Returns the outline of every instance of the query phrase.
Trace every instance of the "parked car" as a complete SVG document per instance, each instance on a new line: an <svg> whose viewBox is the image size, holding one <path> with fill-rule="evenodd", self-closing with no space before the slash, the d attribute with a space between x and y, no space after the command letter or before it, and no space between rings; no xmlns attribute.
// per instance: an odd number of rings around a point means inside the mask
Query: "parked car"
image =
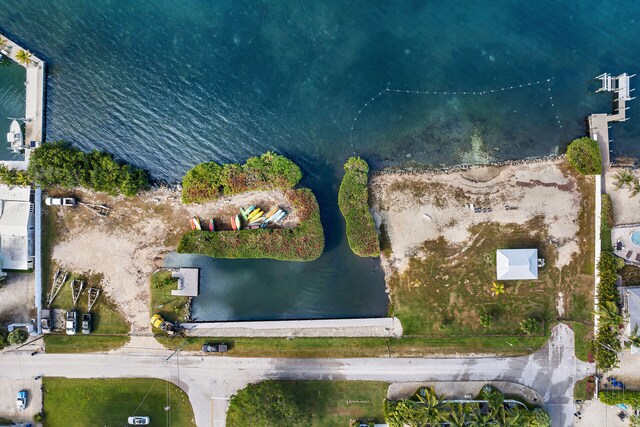
<svg viewBox="0 0 640 427"><path fill-rule="evenodd" d="M218 352L222 353L228 351L228 345L223 343L217 344L212 344L205 343L202 347L202 351L205 352Z"/></svg>
<svg viewBox="0 0 640 427"><path fill-rule="evenodd" d="M43 333L50 333L51 331L51 327L50 310L46 309L42 309L41 312L41 328Z"/></svg>
<svg viewBox="0 0 640 427"><path fill-rule="evenodd" d="M85 334L90 334L91 330L91 325L92 317L90 313L84 313L82 317L82 333Z"/></svg>
<svg viewBox="0 0 640 427"><path fill-rule="evenodd" d="M47 197L45 200L45 204L48 206L75 206L76 204L76 200L75 198L67 197Z"/></svg>
<svg viewBox="0 0 640 427"><path fill-rule="evenodd" d="M68 311L66 316L66 320L65 327L67 336L68 335L75 335L77 330L77 312L75 311Z"/></svg>
<svg viewBox="0 0 640 427"><path fill-rule="evenodd" d="M149 425L150 423L150 417L146 416L130 416L132 417L128 417L128 421L129 425Z"/></svg>
<svg viewBox="0 0 640 427"><path fill-rule="evenodd" d="M17 397L16 404L19 411L23 411L26 408L27 404L27 392L26 390L22 390L17 393Z"/></svg>

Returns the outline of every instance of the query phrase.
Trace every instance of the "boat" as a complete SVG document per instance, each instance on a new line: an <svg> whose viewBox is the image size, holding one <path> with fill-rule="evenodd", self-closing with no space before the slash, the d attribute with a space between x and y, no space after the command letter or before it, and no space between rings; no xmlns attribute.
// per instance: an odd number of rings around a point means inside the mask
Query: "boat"
<svg viewBox="0 0 640 427"><path fill-rule="evenodd" d="M236 221L234 217L233 217L230 219L230 223L233 230L237 230Z"/></svg>
<svg viewBox="0 0 640 427"><path fill-rule="evenodd" d="M192 218L193 224L195 225L195 229L197 230L201 230L201 227L199 219L195 218Z"/></svg>
<svg viewBox="0 0 640 427"><path fill-rule="evenodd" d="M192 230L195 230L196 228L194 220L194 218L191 218L190 221L190 225Z"/></svg>
<svg viewBox="0 0 640 427"><path fill-rule="evenodd" d="M236 215L235 218L236 229L239 230L241 229L241 223L240 216L238 215Z"/></svg>
<svg viewBox="0 0 640 427"><path fill-rule="evenodd" d="M248 215L255 209L255 205L251 205L245 209L241 208L240 209L241 214L244 220L247 220Z"/></svg>
<svg viewBox="0 0 640 427"><path fill-rule="evenodd" d="M275 207L269 211L269 212L265 214L265 218L269 218L277 212L279 211L279 208Z"/></svg>
<svg viewBox="0 0 640 427"><path fill-rule="evenodd" d="M21 151L24 147L23 139L23 135L21 127L18 121L14 119L10 126L10 130L7 134L7 141L15 152Z"/></svg>
<svg viewBox="0 0 640 427"><path fill-rule="evenodd" d="M262 215L263 213L263 211L259 208L258 208L250 214L249 215L248 214L247 221L251 222L256 218Z"/></svg>
<svg viewBox="0 0 640 427"><path fill-rule="evenodd" d="M212 232L216 231L215 230L214 220L212 219L210 219L209 224L209 230Z"/></svg>

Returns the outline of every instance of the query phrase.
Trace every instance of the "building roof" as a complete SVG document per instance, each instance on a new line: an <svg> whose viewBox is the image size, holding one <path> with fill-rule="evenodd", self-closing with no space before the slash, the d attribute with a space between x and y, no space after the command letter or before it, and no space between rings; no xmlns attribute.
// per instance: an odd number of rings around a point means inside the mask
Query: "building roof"
<svg viewBox="0 0 640 427"><path fill-rule="evenodd" d="M636 327L640 327L640 288L627 288L624 292L624 303L628 318L628 323L623 333L627 336L630 336ZM634 346L631 346L631 354L639 353L640 349Z"/></svg>
<svg viewBox="0 0 640 427"><path fill-rule="evenodd" d="M27 270L29 259L29 221L32 214L32 204L30 201L30 187L11 187L4 185L0 185L0 267L4 269Z"/></svg>
<svg viewBox="0 0 640 427"><path fill-rule="evenodd" d="M499 249L497 252L496 262L497 280L534 280L538 278L537 249Z"/></svg>

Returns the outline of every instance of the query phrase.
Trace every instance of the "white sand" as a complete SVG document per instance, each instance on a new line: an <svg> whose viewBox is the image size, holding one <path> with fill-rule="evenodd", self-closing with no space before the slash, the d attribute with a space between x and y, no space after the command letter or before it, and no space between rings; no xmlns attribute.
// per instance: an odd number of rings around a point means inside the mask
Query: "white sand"
<svg viewBox="0 0 640 427"><path fill-rule="evenodd" d="M132 325L132 335L150 335L149 316L149 275L161 266L165 255L176 248L180 236L190 229L189 219L194 215L201 218L202 226L208 228L208 218L214 217L218 228L230 229L228 220L232 214L237 213L240 206L255 204L266 210L277 205L291 211L283 192L277 191L247 193L205 204L181 205L179 192L166 189L159 189L131 199L110 197L82 191L75 191L76 196L82 201L106 204L112 209L107 218L100 218L84 207L66 208L50 208L57 212L60 242L54 246L53 261L61 268L78 273L85 272L100 273L104 275L103 287ZM280 225L286 227L297 226L298 219L293 211Z"/></svg>
<svg viewBox="0 0 640 427"><path fill-rule="evenodd" d="M569 264L572 256L578 252L579 248L576 236L578 229L577 218L581 201L575 179L563 170L564 160L547 161L509 166L479 166L465 171L442 173L381 174L372 178L371 185L376 221L385 225L393 252L392 259L383 261L383 266L387 272L392 268L401 272L407 267L410 257L419 255L418 247L424 242L442 237L451 243L460 244L475 239L469 232L469 226L489 221L522 224L537 216L542 215L550 237L558 249L557 268ZM490 213L474 213L465 206L469 203L481 208L492 208ZM518 208L506 210L505 206Z"/></svg>
<svg viewBox="0 0 640 427"><path fill-rule="evenodd" d="M616 182L615 175L624 168L614 168L608 170L605 177L605 181L606 193L611 197L614 214L614 221L616 225L631 224L635 224L640 223L640 193L633 198L631 189L628 185L619 189L615 187ZM640 180L640 171L629 168L627 170L633 174L636 178Z"/></svg>

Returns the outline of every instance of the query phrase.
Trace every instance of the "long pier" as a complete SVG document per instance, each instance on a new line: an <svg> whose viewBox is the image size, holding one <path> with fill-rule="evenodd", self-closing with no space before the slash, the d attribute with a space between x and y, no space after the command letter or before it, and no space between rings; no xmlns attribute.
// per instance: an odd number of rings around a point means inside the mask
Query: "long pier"
<svg viewBox="0 0 640 427"><path fill-rule="evenodd" d="M25 85L26 91L25 114L24 120L25 124L25 133L24 137L25 151L25 161L4 161L2 163L11 168L24 170L28 164L31 149L39 147L43 143L44 125L44 103L46 68L46 63L35 55L31 53L29 60L25 63L20 62L17 58L17 54L22 50L26 50L2 34L0 37L0 53L4 56L8 57L26 69L26 78Z"/></svg>
<svg viewBox="0 0 640 427"><path fill-rule="evenodd" d="M595 92L613 92L617 94L616 101L617 106L614 114L601 113L589 115L588 119L591 138L599 143L602 159L603 172L602 174L603 180L607 169L609 169L611 163L610 158L610 149L609 122L620 122L628 120L626 113L627 109L626 102L634 99L629 95L634 89L630 89L630 78L636 76L624 73L617 76L611 76L608 72L596 77L596 79L601 80L602 86Z"/></svg>

